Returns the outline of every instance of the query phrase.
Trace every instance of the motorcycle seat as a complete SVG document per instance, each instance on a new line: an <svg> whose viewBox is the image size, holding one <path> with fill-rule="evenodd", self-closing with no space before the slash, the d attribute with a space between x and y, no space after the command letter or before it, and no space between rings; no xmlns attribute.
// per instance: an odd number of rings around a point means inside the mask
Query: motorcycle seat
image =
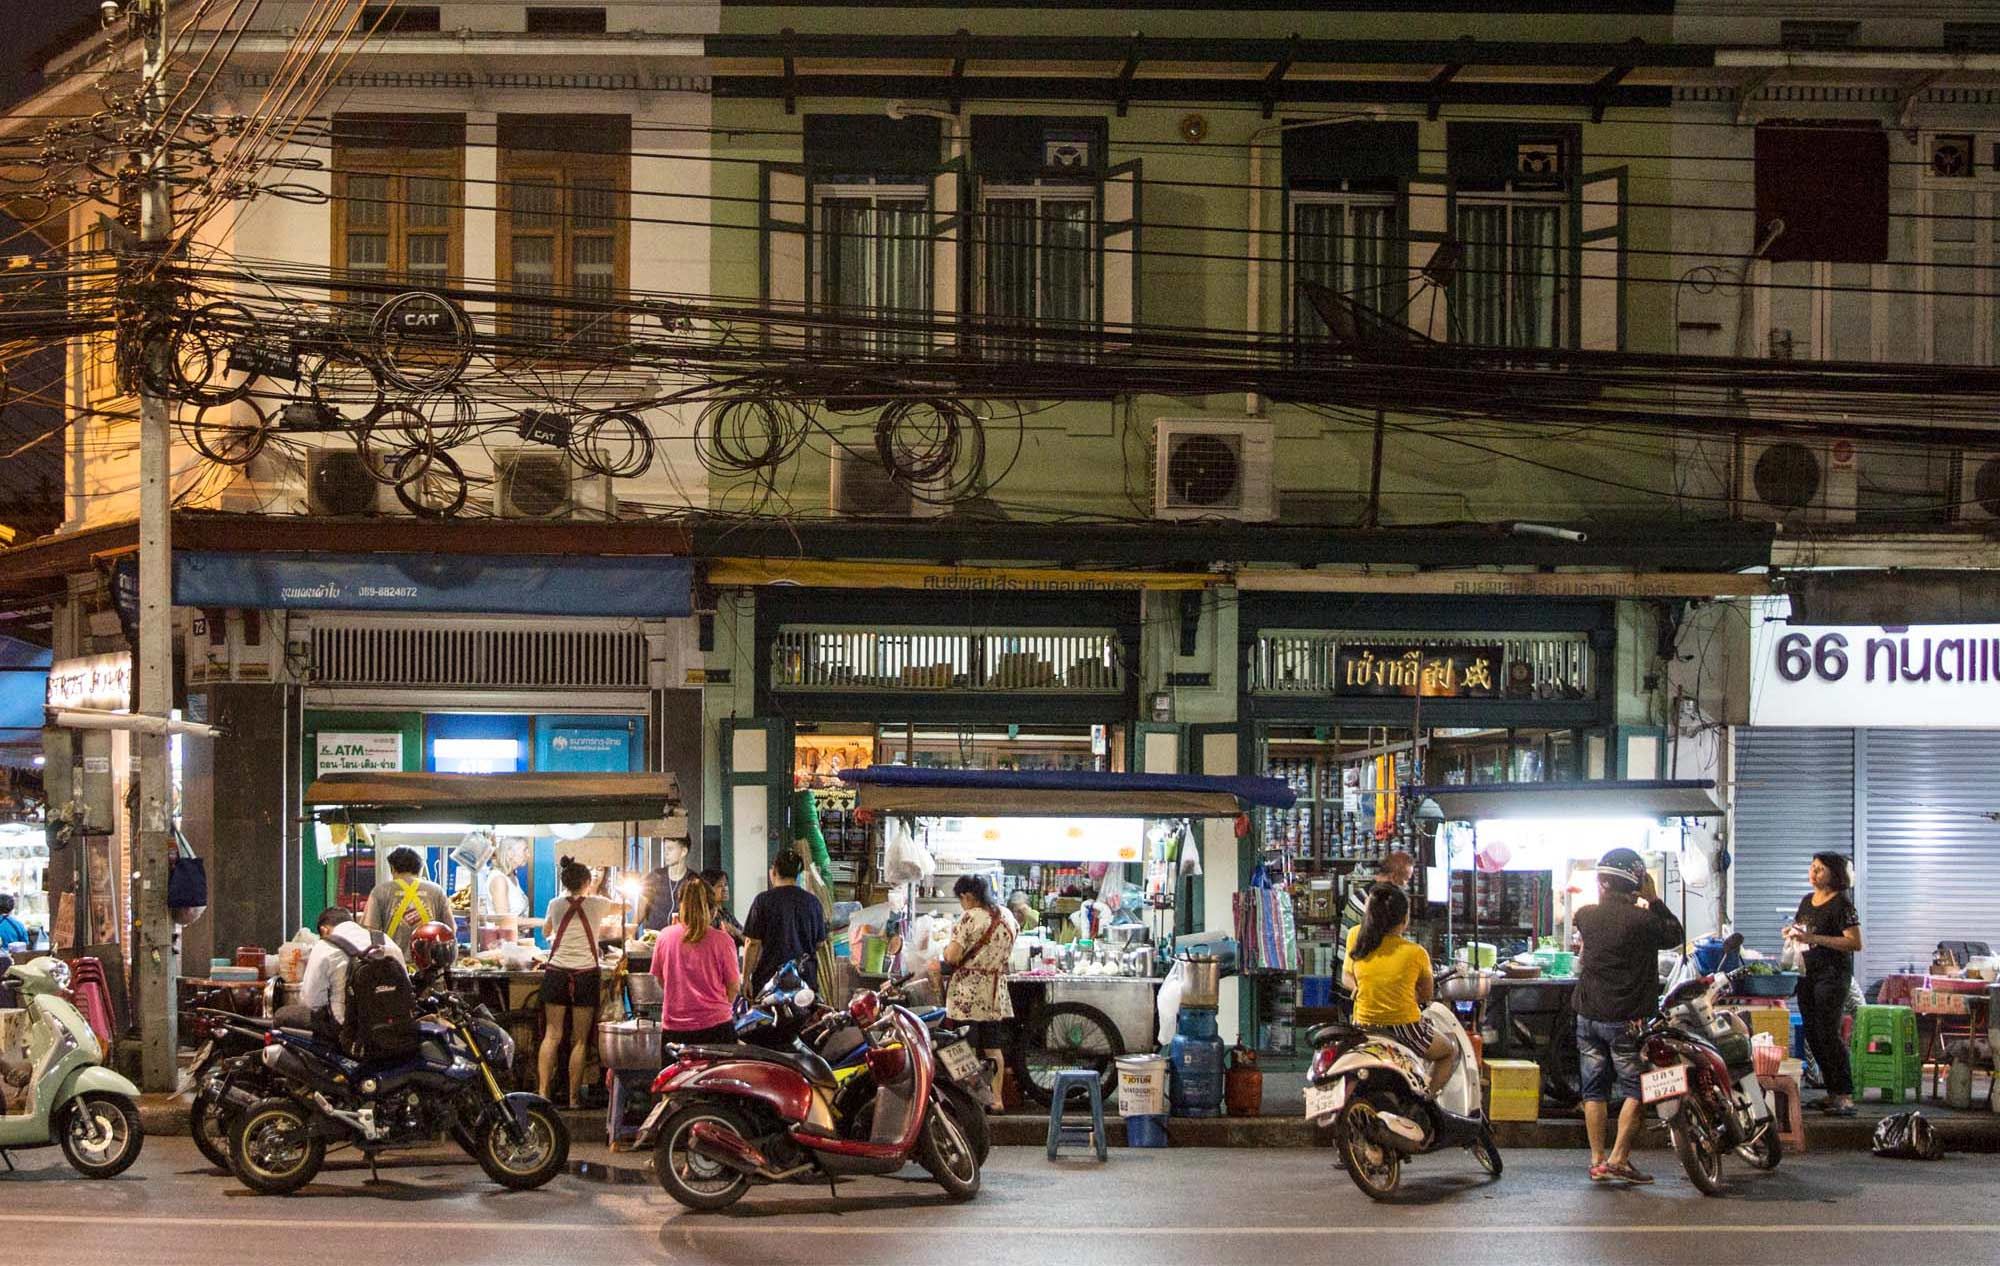
<svg viewBox="0 0 2000 1266"><path fill-rule="evenodd" d="M777 1050L751 1045L737 1044L694 1048L704 1054L720 1059L741 1059L780 1064L790 1068L804 1077L811 1084L829 1089L835 1086L836 1080L832 1069L825 1059L815 1053L796 1050Z"/></svg>

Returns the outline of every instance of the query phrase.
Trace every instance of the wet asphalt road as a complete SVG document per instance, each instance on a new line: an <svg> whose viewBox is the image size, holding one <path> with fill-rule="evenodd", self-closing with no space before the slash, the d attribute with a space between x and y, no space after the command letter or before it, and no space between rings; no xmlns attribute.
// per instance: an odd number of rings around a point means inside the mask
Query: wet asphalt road
<svg viewBox="0 0 2000 1266"><path fill-rule="evenodd" d="M307 1191L289 1198L257 1197L206 1165L185 1138L150 1138L138 1166L118 1180L93 1184L74 1177L53 1150L18 1154L19 1173L0 1176L0 1240L16 1262L199 1266L397 1263L531 1263L542 1266L645 1262L778 1264L841 1261L962 1266L1040 1262L1137 1266L1360 1260L1554 1266L1612 1263L1951 1263L2000 1261L2000 1172L1987 1157L1954 1157L1933 1166L1851 1154L1790 1157L1769 1176L1733 1167L1734 1194L1721 1200L1700 1197L1659 1152L1641 1155L1661 1181L1647 1190L1594 1187L1582 1178L1580 1156L1546 1151L1510 1153L1505 1178L1489 1182L1462 1154L1423 1158L1406 1171L1407 1199L1396 1205L1369 1204L1323 1150L1114 1150L1110 1162L1046 1161L1038 1149L996 1148L976 1201L953 1206L919 1173L844 1183L837 1199L821 1187L759 1188L725 1215L687 1214L653 1184L641 1158L617 1155L529 1194L500 1192L471 1163L439 1157L400 1161L371 1183L366 1166L337 1162Z"/></svg>

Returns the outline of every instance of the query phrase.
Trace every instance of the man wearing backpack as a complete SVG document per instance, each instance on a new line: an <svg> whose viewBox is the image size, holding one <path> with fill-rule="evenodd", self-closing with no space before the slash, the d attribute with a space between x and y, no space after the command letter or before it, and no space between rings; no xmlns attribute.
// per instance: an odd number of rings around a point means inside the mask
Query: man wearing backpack
<svg viewBox="0 0 2000 1266"><path fill-rule="evenodd" d="M366 928L383 932L393 940L403 955L408 956L412 936L417 928L431 922L454 923L448 897L440 886L422 878L422 861L416 850L399 846L387 856L390 877L377 885L368 898L361 921Z"/></svg>
<svg viewBox="0 0 2000 1266"><path fill-rule="evenodd" d="M301 986L301 1003L310 1010L313 1030L321 1039L338 1043L351 1057L368 1058L397 1054L414 1047L417 1031L412 991L402 951L393 940L350 919L335 926L310 950Z"/></svg>

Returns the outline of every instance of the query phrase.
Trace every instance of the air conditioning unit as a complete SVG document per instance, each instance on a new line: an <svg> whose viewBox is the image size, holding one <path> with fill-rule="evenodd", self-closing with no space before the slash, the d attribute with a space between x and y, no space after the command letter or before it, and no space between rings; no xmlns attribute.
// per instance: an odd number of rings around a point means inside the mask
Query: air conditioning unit
<svg viewBox="0 0 2000 1266"><path fill-rule="evenodd" d="M1222 520L1266 523L1277 518L1273 465L1275 444L1272 423L1264 419L1218 420L1203 418L1160 418L1155 423L1155 457L1154 518L1166 520Z"/></svg>
<svg viewBox="0 0 2000 1266"><path fill-rule="evenodd" d="M513 519L610 518L615 512L615 498L609 478L579 471L567 455L538 447L495 453L494 510L496 517Z"/></svg>
<svg viewBox="0 0 2000 1266"><path fill-rule="evenodd" d="M880 518L936 518L948 513L950 506L941 496L914 496L910 487L894 479L871 449L856 449L837 444L833 451L829 499L832 512L839 517Z"/></svg>
<svg viewBox="0 0 2000 1266"><path fill-rule="evenodd" d="M1957 519L1962 522L1990 523L2000 521L2000 451L1966 450L1961 456L1957 494L1955 498Z"/></svg>
<svg viewBox="0 0 2000 1266"><path fill-rule="evenodd" d="M1739 514L1747 518L1792 522L1854 522L1857 490L1856 448L1850 439L1775 436L1744 438L1740 443L1736 483Z"/></svg>
<svg viewBox="0 0 2000 1266"><path fill-rule="evenodd" d="M373 478L359 453L348 447L335 447L315 451L308 455L306 466L306 497L308 514L320 516L351 516L377 513L394 500L393 490Z"/></svg>

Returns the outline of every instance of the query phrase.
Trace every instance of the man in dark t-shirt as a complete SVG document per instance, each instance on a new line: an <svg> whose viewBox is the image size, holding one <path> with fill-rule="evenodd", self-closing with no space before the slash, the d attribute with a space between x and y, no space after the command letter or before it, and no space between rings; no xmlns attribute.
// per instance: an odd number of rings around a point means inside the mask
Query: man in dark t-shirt
<svg viewBox="0 0 2000 1266"><path fill-rule="evenodd" d="M1591 1181L1643 1184L1653 1181L1629 1161L1642 1115L1639 1080L1643 1065L1637 1040L1644 1021L1655 1011L1659 997L1658 952L1681 943L1682 924L1658 897L1649 871L1636 851L1620 848L1606 853L1598 865L1598 903L1577 910L1572 921L1582 944L1578 984L1574 995L1584 1117L1592 1156ZM1623 1099L1614 1139L1607 1150L1605 1137L1611 1099Z"/></svg>
<svg viewBox="0 0 2000 1266"><path fill-rule="evenodd" d="M770 887L754 899L744 924L745 946L744 978L747 996L754 997L786 961L794 961L802 980L819 991L816 951L827 935L826 917L817 897L796 883L805 863L796 851L788 849L779 853L770 866Z"/></svg>

